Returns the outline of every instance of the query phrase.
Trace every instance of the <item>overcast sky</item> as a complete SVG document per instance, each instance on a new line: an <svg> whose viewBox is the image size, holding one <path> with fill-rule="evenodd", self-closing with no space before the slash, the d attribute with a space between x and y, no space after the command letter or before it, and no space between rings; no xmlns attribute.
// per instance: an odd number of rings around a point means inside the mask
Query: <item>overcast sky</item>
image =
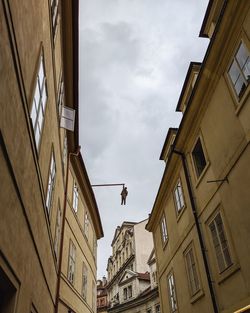
<svg viewBox="0 0 250 313"><path fill-rule="evenodd" d="M120 206L120 197L121 187L104 187L94 188L105 236L98 244L98 278L106 274L107 259L111 254L111 243L116 227L124 221L139 221L147 218L152 208L159 186L164 168L164 162L158 160L169 127L178 127L181 117L175 110L190 61L202 61L209 41L198 37L199 32L208 2L207 0L80 0L79 42L80 54L80 140L83 156L90 180L92 184L113 183L126 183L129 192L126 206Z"/></svg>

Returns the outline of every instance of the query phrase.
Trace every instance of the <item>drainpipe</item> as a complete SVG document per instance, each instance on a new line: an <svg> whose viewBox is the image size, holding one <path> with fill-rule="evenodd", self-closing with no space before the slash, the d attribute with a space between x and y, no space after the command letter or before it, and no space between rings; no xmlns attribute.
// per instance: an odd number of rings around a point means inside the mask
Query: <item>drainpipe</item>
<svg viewBox="0 0 250 313"><path fill-rule="evenodd" d="M67 160L66 179L65 187L64 200L63 212L62 221L62 228L60 244L60 248L58 264L58 276L56 293L55 306L55 313L58 313L59 307L59 299L60 283L61 279L60 278L61 276L62 260L63 245L64 239L65 221L66 213L67 201L68 181L69 171L70 157L73 156L77 157L79 155L81 147L79 145L76 150L76 152L69 152L68 155Z"/></svg>
<svg viewBox="0 0 250 313"><path fill-rule="evenodd" d="M197 230L199 242L202 254L203 261L205 269L206 276L213 307L214 313L218 313L219 311L216 300L215 294L212 283L211 275L209 269L208 261L207 259L205 245L203 239L198 217L197 212L196 206L192 190L191 183L189 176L188 167L185 155L182 152L175 150L173 146L172 147L172 153L174 153L180 156L181 158L184 170L185 178L187 184L188 192L191 204L192 212L194 217L196 229Z"/></svg>

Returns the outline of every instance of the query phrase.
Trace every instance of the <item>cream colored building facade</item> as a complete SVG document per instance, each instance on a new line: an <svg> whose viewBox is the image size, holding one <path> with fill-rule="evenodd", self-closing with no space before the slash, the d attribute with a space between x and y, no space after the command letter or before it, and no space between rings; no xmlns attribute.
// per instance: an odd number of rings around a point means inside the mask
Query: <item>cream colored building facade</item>
<svg viewBox="0 0 250 313"><path fill-rule="evenodd" d="M153 242L151 234L147 233L145 227L147 220L143 221L138 223L130 222L123 222L122 225L117 227L113 238L112 245L113 255L109 258L107 267L108 275L108 282L107 286L109 306L107 311L112 313L123 312L140 312L151 313L160 312L158 290L155 278L151 285L150 277L156 277L154 264L155 262L153 250ZM147 263L150 259L150 265Z"/></svg>
<svg viewBox="0 0 250 313"><path fill-rule="evenodd" d="M78 133L78 1L37 1L31 0L15 1L2 0L0 4L0 83L1 87L0 102L0 216L0 311L5 313L42 312L95 312L95 302L91 291L95 289L96 275L96 240L103 236L99 213L78 146L79 142ZM77 184L79 210L72 212L73 180ZM86 300L82 293L83 279L83 261L86 265L88 273L87 285L88 290ZM75 127L71 119L64 119L65 112L75 112ZM83 218L88 212L88 228ZM66 126L74 131L65 130Z"/></svg>
<svg viewBox="0 0 250 313"><path fill-rule="evenodd" d="M250 217L249 208L250 198L249 194L250 172L249 168L250 154L250 85L250 1L221 1L209 1L209 3L200 33L201 37L209 37L210 42L202 64L191 62L177 107L183 114L179 129L169 129L160 159L166 161L166 166L155 202L146 229L153 233L159 282L160 301L163 313L176 312L182 313L195 312L209 313L214 312L228 313L237 312L249 312L250 298L249 292L250 280L249 270L250 260Z"/></svg>

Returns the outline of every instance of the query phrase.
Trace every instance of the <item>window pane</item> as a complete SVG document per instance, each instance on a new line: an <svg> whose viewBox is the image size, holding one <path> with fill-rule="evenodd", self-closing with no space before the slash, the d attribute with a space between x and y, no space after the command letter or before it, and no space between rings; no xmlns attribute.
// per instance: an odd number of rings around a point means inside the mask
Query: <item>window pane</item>
<svg viewBox="0 0 250 313"><path fill-rule="evenodd" d="M246 63L248 58L249 58L249 54L244 44L242 42L241 44L236 55L236 58L239 64L241 69L242 69L245 64Z"/></svg>
<svg viewBox="0 0 250 313"><path fill-rule="evenodd" d="M235 84L235 83L239 77L240 75L240 70L235 60L234 60L229 70L229 75L233 84Z"/></svg>
<svg viewBox="0 0 250 313"><path fill-rule="evenodd" d="M250 57L248 57L247 61L242 70L245 77L248 83L250 82Z"/></svg>
<svg viewBox="0 0 250 313"><path fill-rule="evenodd" d="M192 153L193 158L196 170L196 173L198 177L200 176L204 169L206 165L206 161L202 146L200 139L198 139L194 149Z"/></svg>
<svg viewBox="0 0 250 313"><path fill-rule="evenodd" d="M235 88L236 92L239 97L243 94L245 89L246 89L246 85L244 80L242 76L240 75L238 78L238 79L235 84Z"/></svg>

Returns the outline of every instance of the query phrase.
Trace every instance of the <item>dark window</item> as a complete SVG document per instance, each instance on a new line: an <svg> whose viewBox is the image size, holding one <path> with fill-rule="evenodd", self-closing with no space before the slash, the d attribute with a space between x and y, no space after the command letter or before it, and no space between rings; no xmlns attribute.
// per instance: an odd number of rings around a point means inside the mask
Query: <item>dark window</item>
<svg viewBox="0 0 250 313"><path fill-rule="evenodd" d="M1 267L0 269L0 312L3 313L12 313L14 312L15 304L16 293L16 289L11 282L7 276L2 269Z"/></svg>
<svg viewBox="0 0 250 313"><path fill-rule="evenodd" d="M197 176L198 177L200 176L206 166L206 159L203 150L200 138L197 141L195 146L192 152L192 155L194 163Z"/></svg>

